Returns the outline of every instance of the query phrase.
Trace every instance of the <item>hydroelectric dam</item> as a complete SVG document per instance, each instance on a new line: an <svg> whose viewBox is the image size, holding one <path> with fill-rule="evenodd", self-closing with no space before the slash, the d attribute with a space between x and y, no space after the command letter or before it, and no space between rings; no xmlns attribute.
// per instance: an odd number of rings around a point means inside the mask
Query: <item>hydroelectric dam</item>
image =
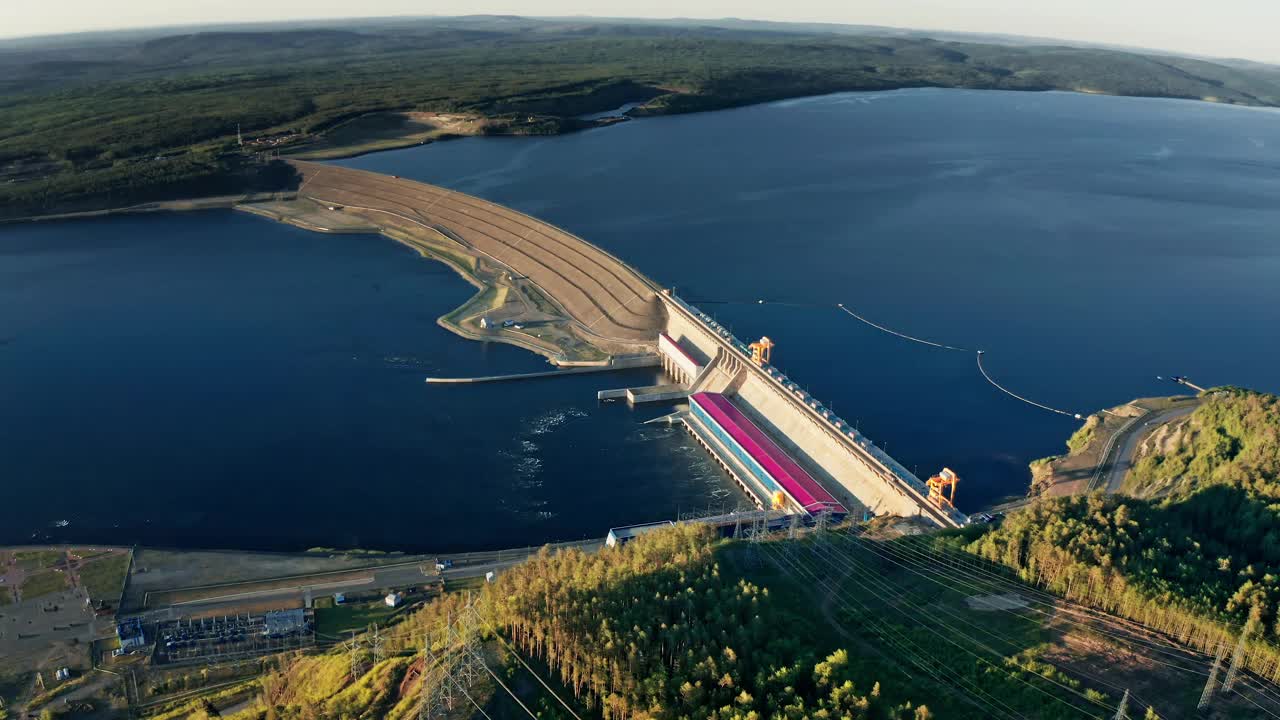
<svg viewBox="0 0 1280 720"><path fill-rule="evenodd" d="M633 402L687 400L688 408L668 418L684 425L730 474L759 508L774 515L824 522L884 515L916 518L943 528L963 526L967 518L951 504L957 478L947 469L925 483L770 364L771 341L744 343L713 319L614 256L567 231L483 199L401 178L334 166L294 162L303 179L296 201L267 208L244 208L321 232L379 232L450 265L480 289L470 303L440 320L442 325L469 338L512 343L545 355L556 365L574 367L662 365L668 384L601 392L601 399L625 397Z"/></svg>

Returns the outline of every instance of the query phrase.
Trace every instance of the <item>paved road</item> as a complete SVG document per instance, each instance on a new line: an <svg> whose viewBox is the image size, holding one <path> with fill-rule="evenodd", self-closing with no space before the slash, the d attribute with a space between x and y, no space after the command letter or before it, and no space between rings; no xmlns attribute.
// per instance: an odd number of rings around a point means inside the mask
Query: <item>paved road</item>
<svg viewBox="0 0 1280 720"><path fill-rule="evenodd" d="M226 608L229 613L238 605L278 602L284 607L301 602L307 588L315 599L339 592L355 593L386 588L404 588L423 584L436 575L435 567L430 562L415 562L405 564L346 571L342 574L359 573L356 577L327 581L324 574L299 578L283 587L254 589L255 583L227 586L225 594L152 609L135 615L147 622L157 622ZM454 567L444 572L445 578L456 579L481 576L523 562L539 548L531 547L521 549L467 553L445 556L453 561ZM603 545L603 540L596 539L555 545L556 548L575 547L591 553ZM271 580L258 581L268 585Z"/></svg>
<svg viewBox="0 0 1280 720"><path fill-rule="evenodd" d="M1132 466L1133 455L1142 439L1146 437L1159 425L1184 417L1194 411L1200 404L1199 399L1168 409L1151 413L1132 425L1125 433L1124 437L1117 439L1110 466L1106 468L1104 476L1106 493L1114 493L1118 492L1128 471Z"/></svg>

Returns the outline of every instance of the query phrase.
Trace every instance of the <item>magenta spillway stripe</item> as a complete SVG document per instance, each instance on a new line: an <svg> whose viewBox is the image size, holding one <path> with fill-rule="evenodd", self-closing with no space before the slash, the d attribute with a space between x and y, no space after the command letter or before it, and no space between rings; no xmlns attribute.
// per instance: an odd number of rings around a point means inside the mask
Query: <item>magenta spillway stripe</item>
<svg viewBox="0 0 1280 720"><path fill-rule="evenodd" d="M794 501L808 512L813 513L824 510L844 514L846 510L822 485L804 470L722 394L702 392L694 394L690 398L724 429L727 434L736 442L791 496Z"/></svg>

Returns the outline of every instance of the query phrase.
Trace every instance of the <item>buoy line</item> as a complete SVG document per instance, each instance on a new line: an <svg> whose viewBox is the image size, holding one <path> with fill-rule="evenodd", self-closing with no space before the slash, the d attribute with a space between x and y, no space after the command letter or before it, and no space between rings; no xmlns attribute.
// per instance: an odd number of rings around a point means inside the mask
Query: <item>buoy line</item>
<svg viewBox="0 0 1280 720"><path fill-rule="evenodd" d="M1002 392L1022 402L1048 411L1080 420L1085 419L1081 414L1051 407L1034 401L1013 392L996 382L987 372L982 362L983 350L972 351L961 347L948 345L908 335L876 323L854 312L842 303L837 303L837 308L861 322L888 334L913 342L941 349L965 352L976 352L977 364L981 373L988 383Z"/></svg>
<svg viewBox="0 0 1280 720"><path fill-rule="evenodd" d="M1085 419L1081 414L1057 409L1031 400L1014 393L1001 385L992 379L985 369L982 363L982 358L984 351L979 350L976 352L978 368L986 380L992 385L1003 392L1023 402L1039 408L1080 420Z"/></svg>
<svg viewBox="0 0 1280 720"><path fill-rule="evenodd" d="M836 307L849 315L866 324L882 331L901 338L926 345L943 349L965 352L971 352L968 349L934 342L927 340L907 335L875 323L859 315L848 308L842 303L838 303Z"/></svg>
<svg viewBox="0 0 1280 720"><path fill-rule="evenodd" d="M1029 399L1013 392L995 381L985 369L982 362L983 350L972 350L967 348L945 344L905 334L874 322L850 309L842 303L836 303L836 308L859 321L880 331L902 339L940 349L962 352L975 352L978 368L986 381L1000 391L1020 401L1038 408L1079 420L1086 419L1081 414L1052 407ZM687 301L692 304L699 305L717 304L724 305L775 305L808 308L823 308L831 306L825 304L798 302L776 301L761 299L752 301L703 299L696 301ZM1101 412L1112 414L1110 410L1102 410Z"/></svg>

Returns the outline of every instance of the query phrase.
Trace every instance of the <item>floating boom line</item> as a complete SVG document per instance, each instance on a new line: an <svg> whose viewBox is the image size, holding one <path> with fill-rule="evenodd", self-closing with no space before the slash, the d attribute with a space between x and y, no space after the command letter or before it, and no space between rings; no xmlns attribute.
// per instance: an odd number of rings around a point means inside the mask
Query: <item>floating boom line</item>
<svg viewBox="0 0 1280 720"><path fill-rule="evenodd" d="M1054 408L1031 400L1012 392L998 383L988 374L983 365L982 358L984 351L979 350L976 354L978 368L986 380L992 385L1001 391L1020 401L1045 410L1070 417L1080 420L1085 419L1082 415Z"/></svg>
<svg viewBox="0 0 1280 720"><path fill-rule="evenodd" d="M838 303L836 307L847 314L868 325L889 334L914 342L942 349L965 352L971 352L968 349L944 344L931 341L907 335L875 323L859 315L848 308L842 303Z"/></svg>
<svg viewBox="0 0 1280 720"><path fill-rule="evenodd" d="M981 373L988 383L1002 392L1024 403L1058 414L1080 420L1085 419L1081 414L1054 408L1034 401L1013 392L998 383L988 374L983 365L982 360L985 351L981 350L974 351L964 348L936 342L908 335L876 323L856 313L841 303L837 303L836 307L845 313L865 324L891 335L920 344L941 349L964 352L976 352L977 364ZM1109 409L1102 412L1110 413Z"/></svg>

